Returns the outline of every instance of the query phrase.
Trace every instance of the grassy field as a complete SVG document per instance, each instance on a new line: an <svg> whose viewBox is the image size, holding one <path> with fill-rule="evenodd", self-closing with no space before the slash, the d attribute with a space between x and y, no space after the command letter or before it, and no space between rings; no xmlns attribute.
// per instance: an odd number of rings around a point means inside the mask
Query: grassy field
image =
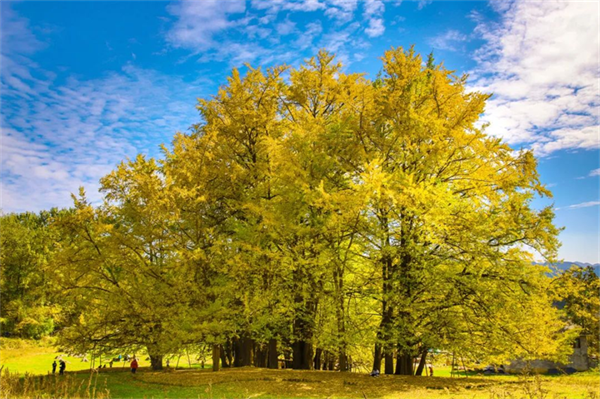
<svg viewBox="0 0 600 399"><path fill-rule="evenodd" d="M225 369L216 374L208 369L170 369L160 372L152 372L142 360L142 366L136 375L132 375L127 368L116 367L103 369L90 373L88 363L82 363L80 358L67 358L67 374L63 376L47 375L53 358L58 354L54 348L44 346L1 350L0 362L4 370L0 394L1 398L18 397L113 398L329 398L430 398L478 399L538 398L555 399L569 398L600 399L600 375L596 372L579 373L569 376L474 376L448 377L449 369L441 367L436 368L436 377L382 376L374 379L365 374L322 371L274 370L252 368ZM35 377L22 377L25 372L39 375ZM11 369L13 374L8 374L5 368Z"/></svg>
<svg viewBox="0 0 600 399"><path fill-rule="evenodd" d="M158 372L142 369L136 375L118 370L102 370L98 373L72 372L64 376L29 377L30 380L37 378L37 382L28 382L29 388L26 395L21 396L16 388L8 394L2 393L2 398L23 397L114 398L336 398L442 398L467 399L546 398L550 399L567 398L597 399L600 390L597 373L584 373L570 376L550 377L525 377L519 376L451 378L447 377L419 377L385 376L374 378L356 373L345 373L320 371L273 370L252 368L225 369L217 373L207 370L189 369Z"/></svg>
<svg viewBox="0 0 600 399"><path fill-rule="evenodd" d="M42 342L34 344L30 341L12 340L2 339L0 342L0 364L6 370L23 375L27 373L34 375L43 375L51 372L52 368L52 364L56 356L61 356L65 361L67 366L65 370L70 371L90 370L91 362L85 362L80 358L68 355L67 353L59 351L52 345L52 342ZM125 363L114 363L113 367L127 369L129 362ZM141 359L140 367L149 366L149 362ZM110 359L104 359L104 362Z"/></svg>

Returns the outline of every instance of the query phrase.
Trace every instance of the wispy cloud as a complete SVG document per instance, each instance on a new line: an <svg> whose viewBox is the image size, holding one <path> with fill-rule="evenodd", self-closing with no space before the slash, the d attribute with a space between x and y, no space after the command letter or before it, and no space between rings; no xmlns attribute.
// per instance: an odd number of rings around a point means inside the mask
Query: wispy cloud
<svg viewBox="0 0 600 399"><path fill-rule="evenodd" d="M434 2L432 1L434 0L418 0L418 9L420 10L427 6L428 5Z"/></svg>
<svg viewBox="0 0 600 399"><path fill-rule="evenodd" d="M311 11L321 10L326 8L325 2L318 0L252 0L251 3L252 8L259 10L268 10L268 13L272 14L276 14L282 11L313 12Z"/></svg>
<svg viewBox="0 0 600 399"><path fill-rule="evenodd" d="M349 22L354 19L354 14L357 8L358 0L329 0L329 6L325 12L326 16L335 20L340 23L345 23Z"/></svg>
<svg viewBox="0 0 600 399"><path fill-rule="evenodd" d="M590 172L588 176L590 177L599 176L600 176L600 168L596 169L595 169L591 171Z"/></svg>
<svg viewBox="0 0 600 399"><path fill-rule="evenodd" d="M483 120L492 123L489 131L512 144L529 146L540 156L545 156L559 150L600 148L599 135L599 123L597 110L600 103L598 93L598 65L599 53L598 30L598 2L535 2L515 1L511 2L493 2L494 7L502 14L500 23L491 24L480 19L476 31L487 43L475 54L480 66L473 72L476 89L494 93L494 97L489 101Z"/></svg>
<svg viewBox="0 0 600 399"><path fill-rule="evenodd" d="M167 39L173 46L191 49L198 51L213 48L217 43L214 39L215 35L233 26L234 22L229 19L229 15L243 13L245 10L246 4L245 0L230 0L226 1L214 0L195 1L187 0L185 1L171 3L167 8L172 15L177 18L172 28L167 35Z"/></svg>
<svg viewBox="0 0 600 399"><path fill-rule="evenodd" d="M383 15L385 8L383 1L379 0L365 0L364 7L364 12L363 14L365 19L368 23L368 27L365 29L365 33L371 38L380 36L384 33L385 29Z"/></svg>
<svg viewBox="0 0 600 399"><path fill-rule="evenodd" d="M574 209L591 207L598 206L600 205L600 201L588 201L590 202L585 202L577 204L574 204L567 207L569 209Z"/></svg>
<svg viewBox="0 0 600 399"><path fill-rule="evenodd" d="M315 53L318 45L343 55L347 61L360 58L349 56L365 36L371 38L381 36L385 31L384 13L385 9L385 0L366 0L362 2L355 0L253 0L249 2L239 1L226 2L186 0L168 5L167 9L175 19L166 32L166 40L172 47L188 49L201 62L215 61L226 62L231 66L239 66L241 62L251 62L265 65L274 60L279 63L297 60ZM301 22L291 16L310 13L311 17L309 22ZM330 38L345 36L347 40L342 44ZM357 14L358 5L362 6L362 20ZM289 39L292 34L297 34L297 39ZM306 49L312 54L301 54ZM333 43L335 48L327 46ZM352 36L347 35L351 30Z"/></svg>
<svg viewBox="0 0 600 399"><path fill-rule="evenodd" d="M285 20L277 24L276 29L277 33L281 36L289 35L290 34L296 31L296 24L288 19Z"/></svg>
<svg viewBox="0 0 600 399"><path fill-rule="evenodd" d="M435 36L428 41L433 48L437 49L449 51L457 51L462 43L468 40L468 36L456 30L449 30L442 34Z"/></svg>
<svg viewBox="0 0 600 399"><path fill-rule="evenodd" d="M3 63L0 76L3 108L0 123L2 131L1 165L2 195L2 207L4 211L17 211L46 209L53 206L69 206L71 194L84 184L92 200L98 199L98 180L124 158L133 156L137 153L156 154L160 143L170 141L175 130L184 130L198 119L195 107L196 98L203 95L201 82L184 82L181 78L163 75L155 71L142 69L130 64L120 70L96 79L85 79L63 76L59 79L33 62L29 54L39 47L38 40L27 27L27 20L12 14L2 29L21 43L22 47L2 47Z"/></svg>

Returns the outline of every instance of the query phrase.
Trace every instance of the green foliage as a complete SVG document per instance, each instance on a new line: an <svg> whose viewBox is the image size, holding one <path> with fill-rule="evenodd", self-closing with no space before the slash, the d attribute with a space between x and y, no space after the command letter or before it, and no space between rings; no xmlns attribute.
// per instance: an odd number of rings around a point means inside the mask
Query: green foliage
<svg viewBox="0 0 600 399"><path fill-rule="evenodd" d="M600 278L595 274L594 269L590 266L584 267L573 265L570 269L555 277L553 283L553 288L557 301L562 304L565 315L569 322L580 328L580 333L586 337L588 344L588 353L596 359L600 357L600 297L598 294L600 291Z"/></svg>
<svg viewBox="0 0 600 399"><path fill-rule="evenodd" d="M55 296L49 274L55 249L54 245L56 237L50 227L50 222L64 211L52 210L48 212L0 215L0 229L2 233L0 237L0 300L2 304L0 323L3 335L38 339L53 332L55 327L56 321L60 322L60 298Z"/></svg>

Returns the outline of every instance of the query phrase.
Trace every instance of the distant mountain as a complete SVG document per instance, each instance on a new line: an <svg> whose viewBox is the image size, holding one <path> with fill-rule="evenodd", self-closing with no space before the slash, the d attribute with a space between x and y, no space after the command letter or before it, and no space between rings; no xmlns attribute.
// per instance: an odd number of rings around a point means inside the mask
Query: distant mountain
<svg viewBox="0 0 600 399"><path fill-rule="evenodd" d="M560 270L565 271L569 269L574 265L576 265L582 267L591 266L597 276L600 276L600 263L590 264L592 263L573 261L564 261L566 262L556 263L552 264L553 267L555 267ZM549 265L546 263L542 263L540 264Z"/></svg>

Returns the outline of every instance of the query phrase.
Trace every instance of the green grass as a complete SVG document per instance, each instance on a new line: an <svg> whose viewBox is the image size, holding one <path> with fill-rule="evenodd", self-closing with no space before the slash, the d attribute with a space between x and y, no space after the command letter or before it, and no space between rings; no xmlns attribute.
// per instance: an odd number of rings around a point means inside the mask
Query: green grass
<svg viewBox="0 0 600 399"><path fill-rule="evenodd" d="M447 377L424 377L382 376L375 379L364 374L321 371L273 370L248 368L225 369L217 373L207 370L190 369L155 372L148 369L140 369L136 375L114 370L102 370L98 376L98 388L108 387L111 398L319 398L452 398L456 399L525 398L546 398L550 399L567 398L572 399L597 398L599 378L597 373L583 373L570 376L553 377L487 376L451 378ZM89 373L72 373L83 382L89 380Z"/></svg>
<svg viewBox="0 0 600 399"><path fill-rule="evenodd" d="M73 371L90 370L92 358L88 356L88 362L83 362L81 358L70 356L66 353L57 350L52 341L41 342L26 340L0 338L0 365L11 372L21 375L29 374L34 375L42 375L51 373L52 364L56 356L61 356L66 362L67 366L66 371ZM179 358L179 364L178 368L201 368L200 362L192 356L189 359L184 355ZM113 368L117 370L123 370L127 371L129 368L129 362L113 362ZM138 357L138 362L140 367L150 367L150 362L142 355ZM95 367L106 364L107 369L109 367L108 362L109 358L105 357L96 359ZM177 356L170 360L173 367L177 364ZM204 368L210 368L213 364L207 363Z"/></svg>
<svg viewBox="0 0 600 399"><path fill-rule="evenodd" d="M70 356L64 352L59 352L56 348L49 346L23 345L22 347L5 349L1 347L0 354L0 363L4 368L21 375L26 373L36 375L51 373L52 368L52 364L56 356L61 356L65 361L67 366L66 371L72 371L89 370L91 366L91 362L83 362L81 358ZM128 369L129 362L125 363L113 363L113 367ZM149 366L149 362L142 359L139 366ZM104 358L103 364L109 359Z"/></svg>
<svg viewBox="0 0 600 399"><path fill-rule="evenodd" d="M96 394L95 398L104 397L107 389L111 398L342 398L418 398L490 399L494 398L598 399L600 391L600 375L596 372L579 373L569 376L543 376L537 377L511 376L457 376L450 378L450 367L435 367L435 377L384 376L373 378L364 373L345 373L325 371L271 370L248 367L244 368L226 369L214 374L208 367L203 370L198 368L198 364L192 364L192 368L155 372L149 369L148 362L142 359L141 367L135 376L126 368L117 367L102 369L90 375L89 363L84 363L78 358L67 357L67 376L21 377L21 386L28 385L29 389L24 397L34 396L90 397L90 387L82 393L81 387L87 387L93 380L93 389L103 394ZM50 371L53 358L59 354L52 346L25 345L18 348L1 347L0 362L3 367L21 375L26 373L45 375ZM0 398L18 396L18 386L14 387L9 396L5 391ZM181 357L180 366L188 366L187 357ZM56 391L72 393L56 395ZM170 362L173 367L176 359Z"/></svg>

